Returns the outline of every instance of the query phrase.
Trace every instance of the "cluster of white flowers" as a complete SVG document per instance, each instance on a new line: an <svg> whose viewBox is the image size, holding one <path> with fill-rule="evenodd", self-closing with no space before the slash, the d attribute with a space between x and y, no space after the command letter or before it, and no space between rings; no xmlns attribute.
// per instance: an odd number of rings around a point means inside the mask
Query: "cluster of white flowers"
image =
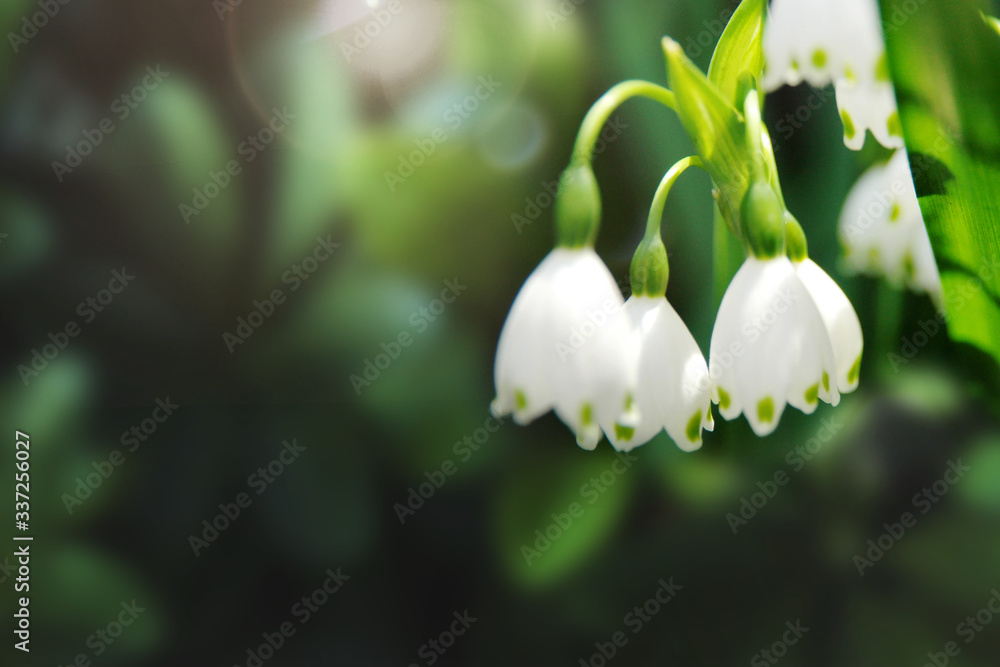
<svg viewBox="0 0 1000 667"><path fill-rule="evenodd" d="M658 228L666 194L678 174L693 163L725 178L705 156L686 158L669 171L656 195L647 232L633 260L633 273L649 266L656 278L642 284L626 302L610 272L592 247L601 208L585 140L575 152L573 191L563 196L556 211L568 221L557 245L528 278L514 302L500 336L495 365L496 398L491 408L498 416L512 413L522 425L552 410L575 432L581 448L594 449L604 434L619 451L629 451L665 431L683 451L701 447L703 430L713 430L713 402L727 421L744 415L757 436L772 434L788 405L810 415L822 401L835 405L858 385L863 345L861 325L848 297L827 273L808 257L804 234L782 200L766 130L761 126L757 93L751 89L744 102L742 118L748 132L743 161L753 163L737 226L749 254L721 300L711 338L709 363L681 318L665 298L668 267ZM839 228L849 268L858 272L876 271L930 293L940 303L940 281L910 174L875 0L773 0L762 40L766 64L762 84L768 90L805 81L818 86L834 83L847 147L861 149L868 130L885 146L897 151L890 162L868 170L849 195ZM675 93L637 82L613 88L657 98L670 107ZM610 98L596 103L579 136L591 137L613 103ZM668 70L681 58L677 44L666 39Z"/></svg>
<svg viewBox="0 0 1000 667"><path fill-rule="evenodd" d="M701 446L702 430L714 428L710 399L719 404L722 416L731 420L744 413L755 432L762 436L774 431L787 403L810 414L821 399L836 405L841 394L857 387L862 341L861 327L850 302L833 280L809 258L796 263L783 255L766 259L748 258L730 285L720 307L711 341L711 370L692 335L665 297L632 296L625 302L610 272L592 248L555 248L530 275L515 300L500 336L495 366L496 397L492 408L497 415L511 414L523 425L552 409L576 433L579 446L593 450L604 432L617 450L628 451L665 430L679 447L690 452Z"/></svg>
<svg viewBox="0 0 1000 667"><path fill-rule="evenodd" d="M867 129L882 146L897 150L887 164L870 167L852 188L841 215L840 237L846 253L846 268L852 272L886 276L892 283L928 293L941 310L944 305L942 286L914 187L891 79L876 0L773 0L764 38L767 65L762 85L769 90L806 81L816 87L834 82L847 147L856 150L863 148Z"/></svg>

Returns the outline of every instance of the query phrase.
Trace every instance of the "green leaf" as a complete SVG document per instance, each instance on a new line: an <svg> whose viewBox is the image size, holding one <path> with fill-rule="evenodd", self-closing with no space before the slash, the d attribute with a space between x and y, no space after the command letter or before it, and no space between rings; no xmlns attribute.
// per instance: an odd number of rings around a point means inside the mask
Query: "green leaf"
<svg viewBox="0 0 1000 667"><path fill-rule="evenodd" d="M1000 76L1000 40L980 15L981 4L972 0L957 0L947 3L929 3L903 21L898 18L903 11L897 2L883 2L888 58L899 101L900 117L922 211L941 274L951 338L974 345L1000 360L1000 339L994 333L1000 329L1000 221Z"/></svg>
<svg viewBox="0 0 1000 667"><path fill-rule="evenodd" d="M717 202L723 217L732 230L740 229L739 211L749 184L752 158L746 144L746 131L742 116L697 67L687 58L679 44L666 37L662 43L666 56L670 86L676 95L678 115L704 163L718 190Z"/></svg>
<svg viewBox="0 0 1000 667"><path fill-rule="evenodd" d="M710 65L708 78L716 87L724 98L729 100L736 108L740 108L746 92L741 85L741 79L746 72L759 81L765 64L762 45L763 29L767 5L766 0L743 0L731 18L717 45Z"/></svg>

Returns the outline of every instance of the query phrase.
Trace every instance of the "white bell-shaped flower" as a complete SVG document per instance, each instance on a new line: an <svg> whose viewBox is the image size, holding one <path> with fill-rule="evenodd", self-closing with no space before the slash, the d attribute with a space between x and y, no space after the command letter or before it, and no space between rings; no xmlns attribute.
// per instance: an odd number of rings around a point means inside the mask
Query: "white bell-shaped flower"
<svg viewBox="0 0 1000 667"><path fill-rule="evenodd" d="M943 292L940 277L913 183L906 150L898 150L886 164L873 166L866 171L852 188L846 200L839 222L839 235L845 251L845 266L850 271L886 277L892 283L898 286L905 285L916 291L928 293L939 308L943 308Z"/></svg>
<svg viewBox="0 0 1000 667"><path fill-rule="evenodd" d="M721 303L712 334L709 365L713 386L713 401L717 403L724 418L731 420L743 412L757 436L769 435L776 428L786 406L790 404L806 413L813 413L820 398L835 405L839 402L836 360L827 327L811 295L788 258L784 254L768 259L747 258L728 287Z"/></svg>
<svg viewBox="0 0 1000 667"><path fill-rule="evenodd" d="M638 336L639 366L634 404L642 418L640 424L634 428L619 427L607 434L613 445L620 451L628 451L647 442L664 429L682 451L698 450L702 443L702 429L713 430L714 424L711 409L711 384L704 356L687 327L665 297L633 296L624 305L625 314Z"/></svg>
<svg viewBox="0 0 1000 667"><path fill-rule="evenodd" d="M860 322L852 305L843 291L831 277L811 259L807 258L800 262L792 262L797 274L809 293L822 318L832 345L836 366L836 380L840 393L847 393L854 390L858 385L863 344L863 337Z"/></svg>
<svg viewBox="0 0 1000 667"><path fill-rule="evenodd" d="M496 416L512 413L519 424L526 424L551 409L576 433L578 445L586 449L595 449L603 431L638 427L638 414L632 404L635 382L637 351L634 333L624 314L622 295L610 272L591 247L568 249L557 247L541 262L524 283L512 306L500 335L495 363L495 383L497 395L491 408Z"/></svg>
<svg viewBox="0 0 1000 667"><path fill-rule="evenodd" d="M772 0L764 34L765 71L762 83L766 91L774 90L784 84L797 85L804 80L816 87L822 87L832 82L835 86L837 102L844 128L845 145L856 151L863 146L866 130L870 129L877 140L888 148L902 147L903 141L895 97L886 61L885 47L876 0Z"/></svg>

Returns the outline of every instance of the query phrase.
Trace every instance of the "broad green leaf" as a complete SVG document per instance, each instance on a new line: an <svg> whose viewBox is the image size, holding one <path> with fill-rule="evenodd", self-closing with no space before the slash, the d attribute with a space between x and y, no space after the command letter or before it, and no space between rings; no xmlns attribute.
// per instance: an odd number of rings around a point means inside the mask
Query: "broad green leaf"
<svg viewBox="0 0 1000 667"><path fill-rule="evenodd" d="M995 31L983 21L980 12L984 4L970 0L957 0L947 3L929 3L909 15L901 2L886 1L881 4L886 31L888 59L899 101L900 117L920 204L941 274L952 339L975 345L1000 360L1000 265L1000 76L1000 42Z"/></svg>
<svg viewBox="0 0 1000 667"><path fill-rule="evenodd" d="M748 73L759 81L764 65L762 42L764 21L767 7L767 0L743 0L730 20L717 45L709 69L709 79L717 88L723 97L727 99L738 109L742 105L740 80L744 73Z"/></svg>

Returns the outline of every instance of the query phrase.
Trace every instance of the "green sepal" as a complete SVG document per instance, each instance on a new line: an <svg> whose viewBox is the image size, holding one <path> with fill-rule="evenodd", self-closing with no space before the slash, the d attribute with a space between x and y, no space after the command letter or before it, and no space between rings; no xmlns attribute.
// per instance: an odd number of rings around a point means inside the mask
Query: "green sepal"
<svg viewBox="0 0 1000 667"><path fill-rule="evenodd" d="M632 293L637 296L662 297L666 295L666 290L669 277L669 265L665 247L660 236L656 234L651 237L644 238L637 249L630 266L630 282Z"/></svg>
<svg viewBox="0 0 1000 667"><path fill-rule="evenodd" d="M678 115L719 191L718 202L720 211L733 234L740 234L739 213L741 204L749 186L752 157L746 143L745 125L742 116L730 102L726 100L702 72L687 58L679 44L666 37L663 41L670 85L676 96Z"/></svg>
<svg viewBox="0 0 1000 667"><path fill-rule="evenodd" d="M763 39L764 24L767 7L767 0L743 0L731 18L717 45L710 65L708 77L723 97L736 107L741 105L754 81L760 80L764 68Z"/></svg>
<svg viewBox="0 0 1000 667"><path fill-rule="evenodd" d="M593 247L599 227L601 216L601 201L599 188L590 163L578 163L569 165L561 177L555 209L556 227L556 243L558 247L570 248Z"/></svg>

